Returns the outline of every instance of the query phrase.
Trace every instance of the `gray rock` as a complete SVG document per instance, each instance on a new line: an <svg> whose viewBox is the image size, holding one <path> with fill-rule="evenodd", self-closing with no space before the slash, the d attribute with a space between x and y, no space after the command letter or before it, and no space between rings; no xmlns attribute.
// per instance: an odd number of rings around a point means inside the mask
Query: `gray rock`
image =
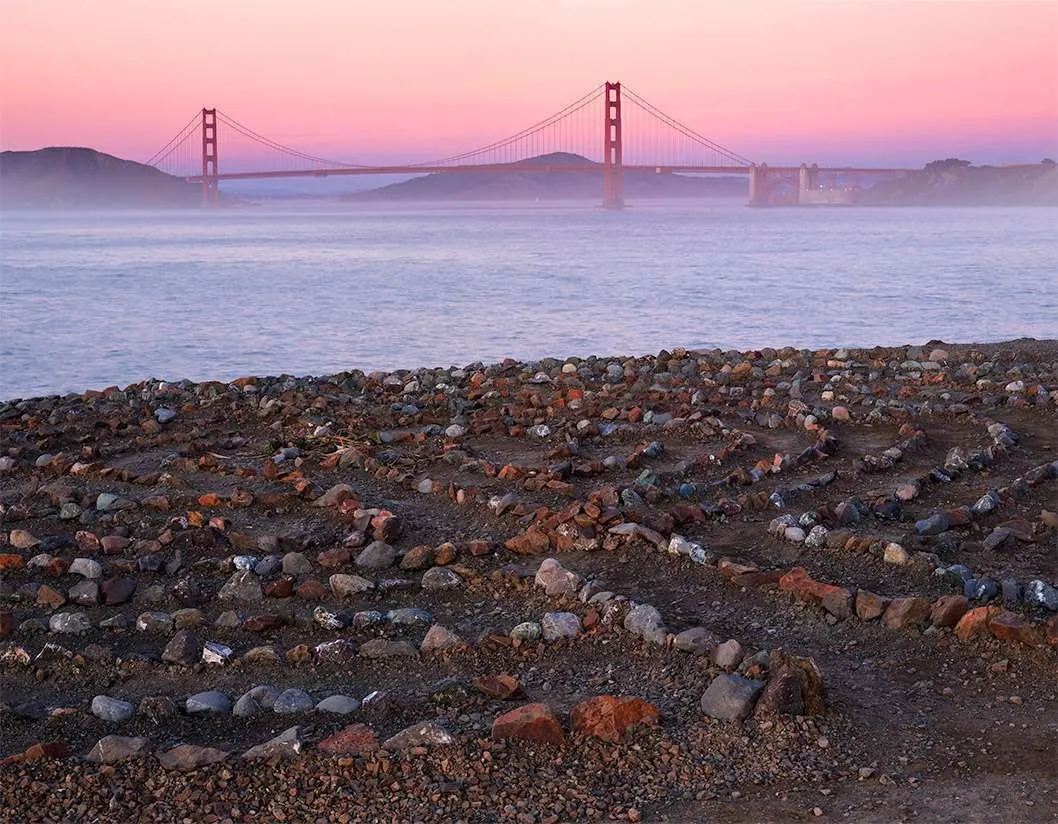
<svg viewBox="0 0 1058 824"><path fill-rule="evenodd" d="M242 758L247 759L269 759L275 757L290 757L298 755L303 747L299 727L294 725L268 741L249 749L243 753Z"/></svg>
<svg viewBox="0 0 1058 824"><path fill-rule="evenodd" d="M362 550L355 560L356 566L376 570L384 569L392 565L396 557L396 552L395 548L381 541L374 541Z"/></svg>
<svg viewBox="0 0 1058 824"><path fill-rule="evenodd" d="M329 577L328 582L331 590L338 599L343 599L347 596L367 591L374 588L374 584L370 581L357 575L337 573Z"/></svg>
<svg viewBox="0 0 1058 824"><path fill-rule="evenodd" d="M1016 579L1007 577L1001 580L1001 590L1003 603L1006 608L1011 609L1016 609L1019 605L1021 601L1021 587Z"/></svg>
<svg viewBox="0 0 1058 824"><path fill-rule="evenodd" d="M201 659L205 664L224 665L231 657L234 651L229 647L214 641L207 641L202 648Z"/></svg>
<svg viewBox="0 0 1058 824"><path fill-rule="evenodd" d="M385 618L392 623L398 625L404 625L411 626L432 624L432 617L428 611L419 608L410 607L387 611Z"/></svg>
<svg viewBox="0 0 1058 824"><path fill-rule="evenodd" d="M174 623L171 614L164 612L145 612L138 616L136 622L136 629L146 633L167 635L172 632Z"/></svg>
<svg viewBox="0 0 1058 824"><path fill-rule="evenodd" d="M313 502L312 506L319 507L325 507L336 506L348 497L355 497L355 492L352 487L347 484L340 483L332 486Z"/></svg>
<svg viewBox="0 0 1058 824"><path fill-rule="evenodd" d="M567 612L551 612L545 614L540 622L543 639L548 642L576 637L582 630L580 619L577 615Z"/></svg>
<svg viewBox="0 0 1058 824"><path fill-rule="evenodd" d="M965 583L964 590L964 595L971 600L988 601L996 597L999 592L998 586L990 579L986 577L980 578L972 578Z"/></svg>
<svg viewBox="0 0 1058 824"><path fill-rule="evenodd" d="M742 646L737 640L731 639L716 646L712 653L712 659L715 664L721 668L730 669L737 667L742 660L745 654Z"/></svg>
<svg viewBox="0 0 1058 824"><path fill-rule="evenodd" d="M309 694L299 688L290 688L277 695L272 708L275 713L286 714L307 711L313 709L316 703Z"/></svg>
<svg viewBox="0 0 1058 824"><path fill-rule="evenodd" d="M238 571L231 576L218 592L217 598L223 600L232 600L248 602L258 602L263 600L264 596L260 581L254 573L247 571Z"/></svg>
<svg viewBox="0 0 1058 824"><path fill-rule="evenodd" d="M434 591L458 588L464 584L464 579L451 569L441 566L430 568L425 572L422 577L421 585L423 589Z"/></svg>
<svg viewBox="0 0 1058 824"><path fill-rule="evenodd" d="M158 423L163 424L169 423L177 417L177 412L170 408L166 407L160 407L155 411L154 416Z"/></svg>
<svg viewBox="0 0 1058 824"><path fill-rule="evenodd" d="M341 638L319 644L313 649L317 662L339 663L348 661L357 656L357 645L345 638Z"/></svg>
<svg viewBox="0 0 1058 824"><path fill-rule="evenodd" d="M944 513L935 513L916 522L915 527L919 535L936 535L947 530L949 526L949 517Z"/></svg>
<svg viewBox="0 0 1058 824"><path fill-rule="evenodd" d="M92 606L97 605L99 601L99 585L93 580L86 579L78 582L70 588L67 594L68 600L79 605Z"/></svg>
<svg viewBox="0 0 1058 824"><path fill-rule="evenodd" d="M162 653L161 658L163 662L188 666L192 665L199 659L200 649L198 640L191 631L185 629L177 632L170 640Z"/></svg>
<svg viewBox="0 0 1058 824"><path fill-rule="evenodd" d="M235 703L232 710L232 715L236 717L252 717L262 712L262 708L258 701L252 697L249 693L244 693Z"/></svg>
<svg viewBox="0 0 1058 824"><path fill-rule="evenodd" d="M694 627L683 631L675 635L674 642L675 649L695 655L707 655L721 643L719 637L713 632L703 627Z"/></svg>
<svg viewBox="0 0 1058 824"><path fill-rule="evenodd" d="M92 699L91 708L92 714L105 721L120 723L126 721L132 717L135 708L132 703L104 695L97 695Z"/></svg>
<svg viewBox="0 0 1058 824"><path fill-rule="evenodd" d="M629 610L624 620L624 629L639 635L650 642L664 644L667 634L659 611L654 607L648 604L639 604Z"/></svg>
<svg viewBox="0 0 1058 824"><path fill-rule="evenodd" d="M187 744L181 744L158 754L158 761L163 768L171 770L188 771L220 762L229 757L230 752L216 748Z"/></svg>
<svg viewBox="0 0 1058 824"><path fill-rule="evenodd" d="M737 675L720 675L711 682L701 699L701 709L708 716L721 720L741 720L747 717L752 711L756 701L764 687L764 683Z"/></svg>
<svg viewBox="0 0 1058 824"><path fill-rule="evenodd" d="M143 756L146 752L149 742L147 738L139 737L129 737L114 735L109 735L100 739L86 756L86 760L96 763L105 764L111 764Z"/></svg>
<svg viewBox="0 0 1058 824"><path fill-rule="evenodd" d="M313 567L311 562L302 552L290 552L283 556L282 563L282 572L285 574L299 576L308 575L313 572Z"/></svg>
<svg viewBox="0 0 1058 824"><path fill-rule="evenodd" d="M1024 589L1024 600L1029 605L1042 607L1048 610L1058 612L1058 589L1042 580L1037 579L1028 582Z"/></svg>
<svg viewBox="0 0 1058 824"><path fill-rule="evenodd" d="M74 559L70 564L69 573L76 574L88 579L99 579L102 575L102 566L99 562L92 559L79 557Z"/></svg>
<svg viewBox="0 0 1058 824"><path fill-rule="evenodd" d="M577 591L582 581L581 575L566 569L556 560L552 558L548 558L541 562L534 579L536 584L544 588L547 595L552 597L573 596Z"/></svg>
<svg viewBox="0 0 1058 824"><path fill-rule="evenodd" d="M542 635L542 629L539 623L530 621L521 623L515 626L510 633L510 638L526 641L534 641L540 639Z"/></svg>
<svg viewBox="0 0 1058 824"><path fill-rule="evenodd" d="M82 634L92 629L92 623L84 613L64 613L53 614L49 619L48 625L51 632L55 633L70 634Z"/></svg>
<svg viewBox="0 0 1058 824"><path fill-rule="evenodd" d="M402 730L382 743L382 747L387 750L396 751L418 746L453 744L455 740L452 735L438 725L427 723L413 725Z"/></svg>
<svg viewBox="0 0 1058 824"><path fill-rule="evenodd" d="M260 577L266 577L271 575L278 571L282 568L282 559L276 555L267 555L259 561L253 566L253 572Z"/></svg>
<svg viewBox="0 0 1058 824"><path fill-rule="evenodd" d="M230 698L217 690L211 690L194 694L187 699L185 705L186 712L191 715L212 712L226 714L230 712L232 705Z"/></svg>
<svg viewBox="0 0 1058 824"><path fill-rule="evenodd" d="M340 694L336 694L327 697L319 702L315 707L316 711L344 715L355 713L360 709L360 701L354 698Z"/></svg>
<svg viewBox="0 0 1058 824"><path fill-rule="evenodd" d="M276 700L280 696L280 691L271 685L258 685L245 693L258 702L261 707L265 709L272 709Z"/></svg>

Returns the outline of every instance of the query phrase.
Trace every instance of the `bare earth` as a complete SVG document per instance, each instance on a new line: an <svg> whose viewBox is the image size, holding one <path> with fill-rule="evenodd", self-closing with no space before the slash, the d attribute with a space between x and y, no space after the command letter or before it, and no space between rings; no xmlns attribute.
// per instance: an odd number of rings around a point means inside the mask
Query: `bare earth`
<svg viewBox="0 0 1058 824"><path fill-rule="evenodd" d="M143 384L0 406L0 821L316 822L813 821L1045 822L1058 816L1058 341L1022 341L850 351L664 352L650 357L575 359L321 378L246 378L229 384ZM723 684L754 688L731 719L709 698ZM219 711L197 711L189 696L221 692ZM347 697L342 715L314 705L334 694Z"/></svg>

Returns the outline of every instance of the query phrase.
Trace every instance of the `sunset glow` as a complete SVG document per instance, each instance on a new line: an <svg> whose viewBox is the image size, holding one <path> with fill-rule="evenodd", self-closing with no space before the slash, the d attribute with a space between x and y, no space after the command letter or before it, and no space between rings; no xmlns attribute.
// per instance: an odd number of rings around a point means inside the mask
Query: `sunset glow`
<svg viewBox="0 0 1058 824"><path fill-rule="evenodd" d="M952 154L979 162L1035 161L1058 152L1058 4L1051 2L836 2L656 0L543 0L526 4L491 0L389 0L385 2L217 0L5 0L0 6L0 141L3 149L34 149L51 145L86 145L130 159L147 159L204 105L216 106L273 139L318 154L376 161L420 159L458 151L506 136L550 114L606 80L624 81L668 114L757 161L917 162Z"/></svg>

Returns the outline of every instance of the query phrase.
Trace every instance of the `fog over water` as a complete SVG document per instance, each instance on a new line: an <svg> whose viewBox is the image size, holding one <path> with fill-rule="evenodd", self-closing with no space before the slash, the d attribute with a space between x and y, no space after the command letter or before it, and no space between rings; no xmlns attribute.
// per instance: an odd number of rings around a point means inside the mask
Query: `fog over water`
<svg viewBox="0 0 1058 824"><path fill-rule="evenodd" d="M441 366L549 356L639 354L670 348L872 345L1058 337L1058 208L891 208L749 209L734 199L704 203L637 204L622 212L607 212L590 203L358 206L321 201L182 212L3 213L0 223L0 400L127 384L149 377L228 380L242 375L321 375L341 371Z"/></svg>

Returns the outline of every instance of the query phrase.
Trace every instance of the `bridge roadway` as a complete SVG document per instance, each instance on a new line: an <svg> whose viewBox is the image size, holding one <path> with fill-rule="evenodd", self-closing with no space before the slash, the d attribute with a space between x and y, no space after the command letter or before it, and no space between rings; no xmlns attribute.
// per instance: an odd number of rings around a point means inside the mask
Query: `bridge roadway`
<svg viewBox="0 0 1058 824"><path fill-rule="evenodd" d="M516 171L537 173L586 172L603 172L603 163L571 164L535 164L522 161L515 163L421 166L357 166L302 170L234 172L222 172L210 178L218 181L274 178L321 177L348 175L421 175L441 173L491 172L495 173ZM622 164L622 171L641 171L659 174L713 174L750 175L755 168L778 174L797 174L801 168L797 166L663 166ZM857 174L891 174L908 173L910 169L863 167L813 167L813 172ZM185 177L189 183L203 183L203 175Z"/></svg>

